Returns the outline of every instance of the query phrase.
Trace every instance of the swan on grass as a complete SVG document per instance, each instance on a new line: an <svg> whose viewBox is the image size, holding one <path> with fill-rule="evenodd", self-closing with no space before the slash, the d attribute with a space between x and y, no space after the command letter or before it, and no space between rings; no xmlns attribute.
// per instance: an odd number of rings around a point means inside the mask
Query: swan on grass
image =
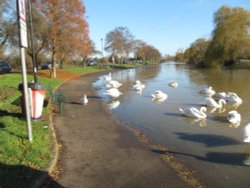
<svg viewBox="0 0 250 188"><path fill-rule="evenodd" d="M202 119L206 118L207 116L205 112L207 111L207 108L206 107L202 107L199 109L198 109L194 107L190 107L185 109L179 108L180 112L184 113L182 114L188 117Z"/></svg>
<svg viewBox="0 0 250 188"><path fill-rule="evenodd" d="M224 99L220 99L217 103L213 98L206 97L208 98L205 98L205 105L211 107L218 108L222 108L225 103L226 105L226 101Z"/></svg>
<svg viewBox="0 0 250 188"><path fill-rule="evenodd" d="M230 123L235 124L240 123L241 120L241 116L237 111L233 110L229 112L227 116L227 119Z"/></svg>
<svg viewBox="0 0 250 188"><path fill-rule="evenodd" d="M200 94L209 95L211 96L215 94L216 93L214 89L213 91L213 89L211 86L207 88L205 88L199 91Z"/></svg>
<svg viewBox="0 0 250 188"><path fill-rule="evenodd" d="M174 88L178 87L178 83L174 81L172 81L168 83L168 86Z"/></svg>
<svg viewBox="0 0 250 188"><path fill-rule="evenodd" d="M121 94L122 96L122 92L121 92L116 88L110 88L112 89L108 89L104 94L108 95L113 98L118 98Z"/></svg>

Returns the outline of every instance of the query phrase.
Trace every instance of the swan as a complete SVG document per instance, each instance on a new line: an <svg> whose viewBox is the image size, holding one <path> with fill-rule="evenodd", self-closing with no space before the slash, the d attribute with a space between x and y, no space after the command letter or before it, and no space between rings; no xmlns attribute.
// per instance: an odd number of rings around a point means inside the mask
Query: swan
<svg viewBox="0 0 250 188"><path fill-rule="evenodd" d="M246 142L250 142L250 123L249 123L245 126L244 131L244 140L242 141Z"/></svg>
<svg viewBox="0 0 250 188"><path fill-rule="evenodd" d="M109 89L105 92L107 93L103 93L107 95L108 95L113 98L118 98L121 94L122 96L122 92L121 92L116 88L113 88Z"/></svg>
<svg viewBox="0 0 250 188"><path fill-rule="evenodd" d="M216 93L211 86L207 88L205 88L199 91L200 94L211 95L211 96L215 94Z"/></svg>
<svg viewBox="0 0 250 188"><path fill-rule="evenodd" d="M174 81L172 81L168 83L168 86L174 88L176 88L178 85L178 83Z"/></svg>
<svg viewBox="0 0 250 188"><path fill-rule="evenodd" d="M153 91L155 92L150 95L154 98L152 99L163 99L161 100L166 99L167 99L168 95L165 93L159 90L155 90L157 91Z"/></svg>
<svg viewBox="0 0 250 188"><path fill-rule="evenodd" d="M113 101L109 103L108 104L109 109L113 109L117 108L120 104L120 102L118 101Z"/></svg>
<svg viewBox="0 0 250 188"><path fill-rule="evenodd" d="M229 112L227 116L227 120L231 123L235 124L240 123L241 119L241 116L237 111L233 110Z"/></svg>
<svg viewBox="0 0 250 188"><path fill-rule="evenodd" d="M104 77L104 80L107 82L112 80L112 77L110 72L108 75Z"/></svg>
<svg viewBox="0 0 250 188"><path fill-rule="evenodd" d="M137 80L136 80L134 84L132 86L133 89L137 91L141 91L145 88L145 84L142 84L141 81Z"/></svg>
<svg viewBox="0 0 250 188"><path fill-rule="evenodd" d="M218 92L214 94L213 97L213 98L218 99L222 99L226 100L226 98L227 94L224 92Z"/></svg>
<svg viewBox="0 0 250 188"><path fill-rule="evenodd" d="M84 97L82 99L82 104L85 105L88 103L88 99L86 94L84 94Z"/></svg>
<svg viewBox="0 0 250 188"><path fill-rule="evenodd" d="M206 97L208 98L205 98L205 104L206 106L218 108L222 108L223 104L226 104L226 101L224 99L220 99L217 103L213 98Z"/></svg>
<svg viewBox="0 0 250 188"><path fill-rule="evenodd" d="M189 108L184 109L180 108L179 109L185 116L193 118L203 119L207 117L206 113L204 113L208 110L207 109L206 107L202 107L199 109L198 109L194 107L191 107Z"/></svg>
<svg viewBox="0 0 250 188"><path fill-rule="evenodd" d="M226 101L229 102L233 103L242 104L242 100L237 94L232 92L228 92L226 96Z"/></svg>
<svg viewBox="0 0 250 188"><path fill-rule="evenodd" d="M105 84L106 86L106 88L119 88L122 84L119 82L115 80L111 80L109 81Z"/></svg>

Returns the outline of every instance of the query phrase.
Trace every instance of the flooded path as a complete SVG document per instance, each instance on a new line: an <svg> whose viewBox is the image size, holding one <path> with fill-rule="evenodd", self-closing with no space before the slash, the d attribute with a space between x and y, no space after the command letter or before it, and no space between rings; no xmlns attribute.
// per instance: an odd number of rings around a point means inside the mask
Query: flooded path
<svg viewBox="0 0 250 188"><path fill-rule="evenodd" d="M194 171L198 178L208 187L250 187L250 143L244 142L246 125L250 122L250 70L206 70L190 69L186 66L182 64L170 63L165 63L158 66L143 67L136 69L132 69L116 72L112 74L112 79L117 80L123 84L120 89L123 95L116 100L112 100L107 96L103 94L106 90L103 77L100 77L100 80L93 84L99 94L109 106L116 104L116 108L112 110L119 118L143 131L152 142L167 147L169 152L175 156L179 161ZM227 103L224 108L215 110L208 108L206 121L196 121L195 119L184 117L178 109L193 106L199 108L204 104L204 100L206 96L199 94L200 89L212 86L215 91L220 92L235 92L242 98L243 103L237 107ZM241 123L237 125L232 125L226 120L227 113L232 110L237 110L241 115ZM160 90L168 94L167 100L161 103L152 101L151 94L156 90ZM146 86L141 93L134 91L131 86L135 80L139 80ZM172 88L167 85L171 81L175 81L179 84L177 88Z"/></svg>

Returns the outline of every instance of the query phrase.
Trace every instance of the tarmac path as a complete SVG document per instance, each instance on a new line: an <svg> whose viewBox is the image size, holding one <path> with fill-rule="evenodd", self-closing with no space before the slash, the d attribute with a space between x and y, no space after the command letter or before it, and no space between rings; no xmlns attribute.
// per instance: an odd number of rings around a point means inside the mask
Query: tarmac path
<svg viewBox="0 0 250 188"><path fill-rule="evenodd" d="M101 99L97 97L91 85L103 72L85 75L65 83L57 90L64 93L67 101L64 105L62 114L56 113L53 118L53 123L60 141L63 146L63 152L60 161L63 169L59 180L54 184L49 185L49 187L86 188L182 188L191 187L169 166L163 161L158 153L154 152L146 145L139 141L132 131L125 128L105 107ZM85 92L87 94L89 101L87 105L80 104L80 100Z"/></svg>

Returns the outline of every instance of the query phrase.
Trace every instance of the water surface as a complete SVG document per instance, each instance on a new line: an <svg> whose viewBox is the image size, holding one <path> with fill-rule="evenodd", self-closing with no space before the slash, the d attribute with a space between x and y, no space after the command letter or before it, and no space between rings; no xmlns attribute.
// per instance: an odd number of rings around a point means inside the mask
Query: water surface
<svg viewBox="0 0 250 188"><path fill-rule="evenodd" d="M209 187L250 187L250 181L249 177L250 171L250 143L243 142L245 133L244 128L250 121L250 97L249 93L250 89L250 70L209 70L191 69L180 63L165 63L158 66L141 67L136 69L130 69L112 73L112 79L120 81L123 85L120 89L124 94L116 100L120 102L119 106L113 110L117 117L138 128L146 134L154 144L160 144L167 147L171 153L187 166L195 171L197 176ZM179 108L184 108L192 106L200 108L204 102L205 96L199 94L200 90L211 85L218 92L227 91L236 92L243 100L243 104L237 107L228 105L220 111L211 112L207 111L207 117L205 121L197 121L194 119L185 117L180 113ZM242 120L239 125L233 125L227 122L226 117L228 112L234 109L241 114ZM161 90L168 94L168 99L162 103L156 103L152 101L151 93L155 90ZM103 77L93 85L104 100L108 104L114 100L102 94L106 91L103 81ZM146 88L139 94L131 88L132 83L138 79L145 84ZM172 88L167 85L171 81L175 81L179 84L177 88Z"/></svg>

